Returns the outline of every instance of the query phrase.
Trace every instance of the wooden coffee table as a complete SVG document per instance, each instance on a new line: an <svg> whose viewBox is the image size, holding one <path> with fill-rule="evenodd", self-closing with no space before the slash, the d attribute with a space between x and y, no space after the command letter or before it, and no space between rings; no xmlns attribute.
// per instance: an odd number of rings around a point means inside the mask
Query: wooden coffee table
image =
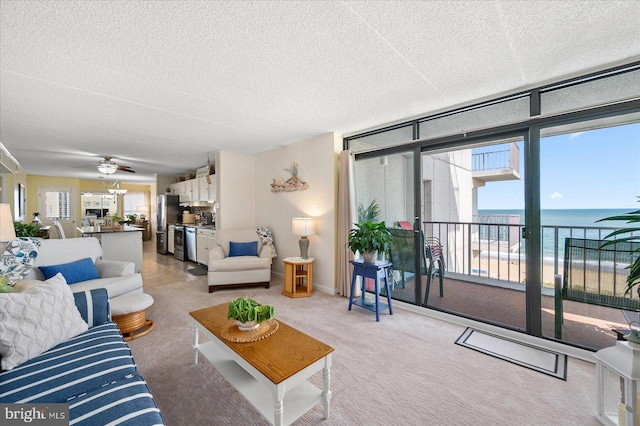
<svg viewBox="0 0 640 426"><path fill-rule="evenodd" d="M249 343L234 343L222 338L220 333L230 325L227 318L228 302L196 311L191 312L193 332L194 363L198 364L198 353L202 354L227 381L233 386L273 425L289 425L319 403L324 403L324 418L328 420L330 413L330 371L333 348L295 329L280 321L277 331L268 337L258 341ZM323 388L319 389L311 383L307 379L319 371L323 371ZM207 342L198 344L200 333L208 338Z"/></svg>

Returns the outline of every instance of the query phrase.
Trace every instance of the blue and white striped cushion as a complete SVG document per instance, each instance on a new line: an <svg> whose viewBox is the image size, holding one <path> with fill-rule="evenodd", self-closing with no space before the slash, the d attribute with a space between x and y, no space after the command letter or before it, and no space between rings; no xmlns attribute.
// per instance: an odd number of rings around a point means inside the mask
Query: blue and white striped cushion
<svg viewBox="0 0 640 426"><path fill-rule="evenodd" d="M144 380L139 375L122 379L87 393L69 401L70 413L70 425L79 426L89 426L115 424L136 426L147 425L164 425L163 419Z"/></svg>
<svg viewBox="0 0 640 426"><path fill-rule="evenodd" d="M0 403L17 402L39 402L62 403L68 399L130 375L137 375L137 370L129 348L123 340L119 330L113 322L93 328L55 347L35 358L11 370L0 372Z"/></svg>
<svg viewBox="0 0 640 426"><path fill-rule="evenodd" d="M82 317L87 323L89 328L109 322L111 320L110 315L110 310L109 299L107 291L104 287L98 289L88 290L73 293L75 304L79 311Z"/></svg>

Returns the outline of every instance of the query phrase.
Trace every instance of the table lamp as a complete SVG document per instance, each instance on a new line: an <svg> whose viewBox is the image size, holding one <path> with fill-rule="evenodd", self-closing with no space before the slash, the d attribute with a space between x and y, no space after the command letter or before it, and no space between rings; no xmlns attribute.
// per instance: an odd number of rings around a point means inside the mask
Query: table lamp
<svg viewBox="0 0 640 426"><path fill-rule="evenodd" d="M0 206L0 248L3 252L8 242L15 240L16 238L15 230L11 212L11 208L10 204L2 203Z"/></svg>
<svg viewBox="0 0 640 426"><path fill-rule="evenodd" d="M301 252L300 257L303 259L308 259L308 253L309 241L307 237L315 234L315 227L314 218L292 218L292 234L301 236L299 241L300 251Z"/></svg>

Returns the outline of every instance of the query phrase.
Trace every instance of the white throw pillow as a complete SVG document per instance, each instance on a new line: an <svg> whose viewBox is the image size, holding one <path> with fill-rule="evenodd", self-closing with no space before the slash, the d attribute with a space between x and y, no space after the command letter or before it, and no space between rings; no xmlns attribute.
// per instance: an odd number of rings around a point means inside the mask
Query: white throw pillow
<svg viewBox="0 0 640 426"><path fill-rule="evenodd" d="M82 318L75 304L72 292L61 273L38 285L27 289L21 293L0 293L0 354L2 358L0 364L2 370L9 370L35 357L61 343L83 332L87 331L88 327Z"/></svg>

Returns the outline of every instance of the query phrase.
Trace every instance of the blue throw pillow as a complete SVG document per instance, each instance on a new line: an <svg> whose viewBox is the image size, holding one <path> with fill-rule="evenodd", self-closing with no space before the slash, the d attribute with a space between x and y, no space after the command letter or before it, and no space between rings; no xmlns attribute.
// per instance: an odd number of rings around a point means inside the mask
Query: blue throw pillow
<svg viewBox="0 0 640 426"><path fill-rule="evenodd" d="M97 270L91 258L86 258L80 260L65 264L45 266L40 266L39 268L43 274L46 280L54 276L58 273L62 274L68 284L94 279L100 278Z"/></svg>
<svg viewBox="0 0 640 426"><path fill-rule="evenodd" d="M258 241L253 241L251 242L230 242L229 257L242 256L258 256L258 252L257 249L258 245Z"/></svg>

